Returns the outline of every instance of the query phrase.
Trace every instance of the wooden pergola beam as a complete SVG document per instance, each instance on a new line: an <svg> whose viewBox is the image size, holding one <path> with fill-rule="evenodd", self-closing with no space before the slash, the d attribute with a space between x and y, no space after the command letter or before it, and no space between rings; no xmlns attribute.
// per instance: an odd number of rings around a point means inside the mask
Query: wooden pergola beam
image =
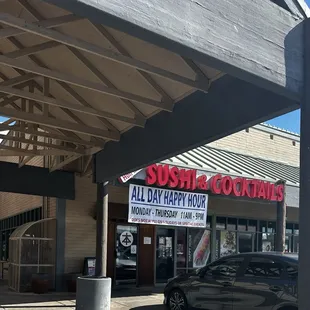
<svg viewBox="0 0 310 310"><path fill-rule="evenodd" d="M0 123L0 130L6 130L23 133L24 134L32 135L36 135L39 137L44 137L75 144L82 145L90 147L98 147L103 148L104 144L99 143L96 141L88 141L81 139L70 137L66 135L60 135L53 133L41 130L40 129L36 131L31 129L16 125L12 126L7 125L5 121L4 123ZM11 119L10 119L11 122L16 121Z"/></svg>
<svg viewBox="0 0 310 310"><path fill-rule="evenodd" d="M10 58L18 58L35 54L43 51L49 49L57 47L61 45L60 43L53 41L50 41L28 47L15 51L4 54L3 55Z"/></svg>
<svg viewBox="0 0 310 310"><path fill-rule="evenodd" d="M127 117L108 112L102 111L96 109L75 104L62 100L52 98L35 93L31 93L26 91L0 85L0 92L8 94L35 101L54 106L72 110L78 112L96 116L104 117L109 119L116 120L142 127L144 126L144 121L139 119L134 119Z"/></svg>
<svg viewBox="0 0 310 310"><path fill-rule="evenodd" d="M44 125L55 128L58 128L70 131L88 135L110 140L118 141L120 139L120 135L116 134L116 133L89 126L82 125L71 122L55 119L49 117L45 117L41 115L34 114L16 110L11 108L0 107L0 115L8 117L12 117L18 120L24 121L35 124Z"/></svg>
<svg viewBox="0 0 310 310"><path fill-rule="evenodd" d="M91 90L108 95L141 103L145 104L168 111L172 111L173 105L172 103L161 102L151 99L116 89L110 88L100 83L93 82L77 77L73 75L41 67L34 64L30 64L20 60L12 59L2 55L0 55L0 63L6 66L15 68L42 76L46 77L67 83L73 85ZM1 18L1 12L0 15Z"/></svg>
<svg viewBox="0 0 310 310"><path fill-rule="evenodd" d="M84 18L71 14L68 15L66 15L58 17L48 19L39 21L34 23L34 25L49 28L58 27L63 25L66 24L80 20ZM25 31L23 30L11 27L9 27L0 30L0 39L16 36L20 35L25 33Z"/></svg>
<svg viewBox="0 0 310 310"><path fill-rule="evenodd" d="M76 156L80 157L82 155L73 155L67 151L63 151L54 149L45 149L39 150L27 149L27 150L1 144L0 145L0 156L65 156L69 155L70 156Z"/></svg>
<svg viewBox="0 0 310 310"><path fill-rule="evenodd" d="M209 81L205 80L195 81L188 78L166 70L156 67L144 62L115 52L101 47L99 46L59 32L54 30L38 26L34 24L6 13L0 13L0 21L9 26L15 27L24 31L38 35L49 39L95 55L132 67L136 68L140 70L166 78L203 91L208 91L209 87Z"/></svg>
<svg viewBox="0 0 310 310"><path fill-rule="evenodd" d="M29 144L35 146L39 146L54 149L61 150L72 154L81 155L85 155L85 150L79 149L75 149L68 147L66 147L59 145L51 143L47 143L40 141L39 141L32 139L28 139L20 137L17 137L13 135L8 135L0 134L0 139L8 140L17 142L22 143Z"/></svg>
<svg viewBox="0 0 310 310"><path fill-rule="evenodd" d="M61 169L63 167L71 162L72 162L80 157L81 156L76 155L73 155L69 156L62 161L58 163L57 163L50 168L50 172L54 172L53 171Z"/></svg>

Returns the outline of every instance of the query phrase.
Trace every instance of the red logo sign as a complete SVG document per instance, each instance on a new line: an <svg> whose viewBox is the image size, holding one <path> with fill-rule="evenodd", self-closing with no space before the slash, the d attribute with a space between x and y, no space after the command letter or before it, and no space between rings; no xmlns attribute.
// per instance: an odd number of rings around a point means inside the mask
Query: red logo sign
<svg viewBox="0 0 310 310"><path fill-rule="evenodd" d="M282 184L278 185L268 182L240 177L233 178L229 176L223 176L219 174L209 178L205 175L197 176L197 171L192 169L181 169L177 167L169 167L169 165L158 165L154 164L146 168L146 179L145 181L147 185L155 185L163 187L167 185L167 187L194 191L195 189L202 190L208 190L215 194L222 195L263 199L273 201L282 201L284 197L284 185Z"/></svg>

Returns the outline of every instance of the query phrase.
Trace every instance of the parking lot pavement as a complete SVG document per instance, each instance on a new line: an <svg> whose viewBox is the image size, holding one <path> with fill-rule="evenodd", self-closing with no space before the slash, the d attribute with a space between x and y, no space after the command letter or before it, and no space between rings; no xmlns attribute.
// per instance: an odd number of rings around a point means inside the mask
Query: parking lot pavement
<svg viewBox="0 0 310 310"><path fill-rule="evenodd" d="M30 293L21 294L9 291L6 286L0 286L0 310L47 310L67 310L75 309L75 294L59 293L51 293L42 295L38 295ZM117 290L112 291L111 309L116 310L142 310L146 309L151 310L162 310L166 308L163 305L163 298L162 289L158 288L135 288L131 289L126 288Z"/></svg>

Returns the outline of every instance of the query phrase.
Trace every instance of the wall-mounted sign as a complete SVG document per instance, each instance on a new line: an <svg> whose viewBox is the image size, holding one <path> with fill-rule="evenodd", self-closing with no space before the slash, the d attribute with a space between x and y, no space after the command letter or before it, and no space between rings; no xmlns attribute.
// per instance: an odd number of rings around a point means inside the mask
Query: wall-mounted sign
<svg viewBox="0 0 310 310"><path fill-rule="evenodd" d="M129 203L128 222L162 225L197 227L206 227L206 223L208 200L208 195L206 194L185 192L130 184L129 189Z"/></svg>
<svg viewBox="0 0 310 310"><path fill-rule="evenodd" d="M124 247L128 247L132 245L134 237L133 239L133 237L132 233L128 231L125 231L121 233L120 238L120 242Z"/></svg>
<svg viewBox="0 0 310 310"><path fill-rule="evenodd" d="M151 237L144 237L143 242L145 245L151 245L151 239L152 241Z"/></svg>
<svg viewBox="0 0 310 310"><path fill-rule="evenodd" d="M124 175L120 177L119 178L119 182L124 183L125 183L132 178L142 170L140 168L139 170L132 172L128 174Z"/></svg>
<svg viewBox="0 0 310 310"><path fill-rule="evenodd" d="M282 184L277 185L272 183L254 179L248 179L241 177L234 178L230 176L224 176L220 174L210 177L203 175L197 176L197 171L192 169L181 169L174 166L154 164L146 168L146 177L145 181L147 185L154 185L162 187L167 187L176 189L191 190L191 191L198 190L202 190L209 191L215 194L228 196L229 195L240 197L255 198L273 201L283 201L284 195L284 185Z"/></svg>

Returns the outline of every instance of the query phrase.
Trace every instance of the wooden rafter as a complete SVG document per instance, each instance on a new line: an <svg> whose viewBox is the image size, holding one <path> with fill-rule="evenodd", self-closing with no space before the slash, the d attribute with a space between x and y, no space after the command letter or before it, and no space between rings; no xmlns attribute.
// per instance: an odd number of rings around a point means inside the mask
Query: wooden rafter
<svg viewBox="0 0 310 310"><path fill-rule="evenodd" d="M15 51L4 54L6 57L13 58L18 58L27 56L35 54L43 51L49 49L54 48L61 45L60 43L53 41L49 41L40 44L28 47Z"/></svg>
<svg viewBox="0 0 310 310"><path fill-rule="evenodd" d="M145 125L143 119L142 122L138 119L138 120L130 118L107 112L97 110L93 108L81 106L79 105L70 103L63 100L59 100L38 94L28 92L23 90L19 90L11 87L0 86L0 92L8 94L17 96L21 98L32 100L46 104L63 108L91 115L105 117L111 119L120 121L134 125L142 127Z"/></svg>
<svg viewBox="0 0 310 310"><path fill-rule="evenodd" d="M128 57L110 50L103 48L99 46L79 39L44 27L39 27L34 24L6 13L0 13L0 21L5 24L40 36L72 47L116 62L121 63L127 66L133 67L146 72L166 78L203 91L208 91L209 85L209 80L202 80L195 81L183 76L177 74L151 65L142 61Z"/></svg>
<svg viewBox="0 0 310 310"><path fill-rule="evenodd" d="M58 81L59 85L71 95L78 102L83 105L87 107L93 107L89 103L74 90L66 84ZM33 7L27 0L18 0L18 3L36 19L39 21L44 19L40 12ZM144 116L131 102L127 100L121 99L134 113L136 117L137 114L143 120ZM113 131L118 132L118 129L113 125L107 119L102 117L98 117L98 120L108 128ZM84 57L81 53L76 50L66 46L70 52L76 51L75 56L82 62L84 62ZM91 71L100 79L100 77L95 74L98 71L95 66L92 66L90 62L88 68L95 71ZM111 85L105 84L109 87L111 87ZM112 84L112 87L116 88ZM51 41L54 42L56 41Z"/></svg>
<svg viewBox="0 0 310 310"><path fill-rule="evenodd" d="M85 155L85 150L81 149L75 149L68 147L66 147L52 143L47 143L33 139L28 139L20 137L18 137L14 135L8 135L0 134L0 139L8 140L27 144L35 146L39 146L47 148L56 149L64 151L69 154L84 155ZM37 135L32 136L37 138Z"/></svg>
<svg viewBox="0 0 310 310"><path fill-rule="evenodd" d="M66 158L62 161L53 165L50 169L50 172L52 172L59 169L63 168L63 167L71 162L72 162L80 157L81 156L75 155L70 155L72 156L67 156L67 158Z"/></svg>
<svg viewBox="0 0 310 310"><path fill-rule="evenodd" d="M110 88L100 83L92 82L75 76L70 74L64 73L57 71L48 69L32 64L27 63L23 61L9 58L3 55L0 55L0 63L4 65L46 77L71 84L80 87L95 91L100 93L134 101L145 104L168 111L172 111L173 105L170 103L161 102L141 96L122 91L115 89ZM1 18L1 12L0 15Z"/></svg>
<svg viewBox="0 0 310 310"><path fill-rule="evenodd" d="M83 19L83 18L77 16L72 14L68 15L67 15L48 19L39 21L40 22L35 22L34 25L49 28L58 27L68 23L77 21ZM0 39L5 38L21 35L22 34L26 32L23 30L11 27L9 27L0 30Z"/></svg>
<svg viewBox="0 0 310 310"><path fill-rule="evenodd" d="M38 137L42 137L51 138L56 140L63 141L79 145L82 145L90 147L98 147L102 148L104 145L95 141L88 141L81 139L77 139L64 135L60 135L56 134L46 131L41 130L35 131L31 129L27 128L25 128L19 125L15 125L11 126L1 122L0 126L0 130L7 130L14 131L29 135L37 135Z"/></svg>
<svg viewBox="0 0 310 310"><path fill-rule="evenodd" d="M63 82L58 81L58 84L79 102L83 105L85 105L85 100L82 101L80 96L71 88L65 83ZM69 118L73 120L79 124L85 126L87 126L82 120L71 111L67 109L60 108L65 114L69 116ZM24 49L25 47L23 44L14 37L8 37L9 42L19 49ZM37 65L41 67L48 68L42 62L42 61L38 59L35 55L28 55L29 59L31 60ZM68 131L61 130L61 132L72 137L74 137L78 138L78 137L75 133ZM39 91L43 92L43 88L38 83L34 81L34 87L38 89ZM34 104L36 108L40 111L42 110L40 105L36 101ZM23 70L18 69L14 69L21 75L26 75ZM107 127L116 134L120 133L112 127ZM49 117L54 118L55 118L53 114L49 112ZM50 98L54 98L52 94L48 94ZM1 97L6 95L0 95L0 99ZM27 74L31 74L33 73L29 73Z"/></svg>
<svg viewBox="0 0 310 310"><path fill-rule="evenodd" d="M0 107L0 114L7 117L12 117L16 119L28 122L33 124L37 124L49 126L54 128L58 128L70 131L84 134L110 140L118 141L120 137L119 135L102 129L78 124L71 122L55 119L48 117L44 117L41 115L20 111L9 108L4 107Z"/></svg>

